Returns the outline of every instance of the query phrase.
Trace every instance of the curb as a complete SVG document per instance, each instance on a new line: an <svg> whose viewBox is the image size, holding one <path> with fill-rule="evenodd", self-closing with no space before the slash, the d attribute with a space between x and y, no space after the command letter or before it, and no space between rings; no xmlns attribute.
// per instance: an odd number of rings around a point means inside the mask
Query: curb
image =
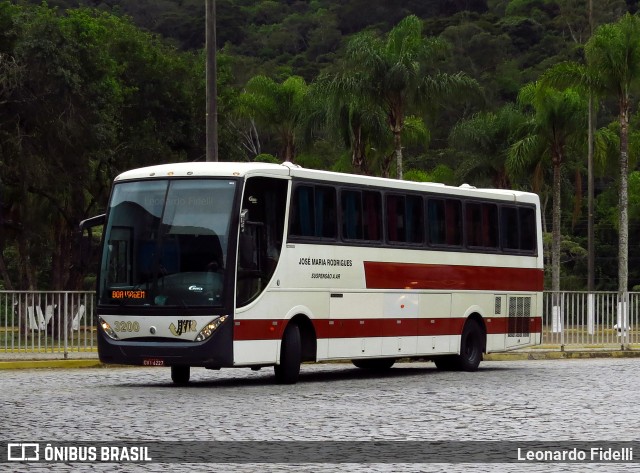
<svg viewBox="0 0 640 473"><path fill-rule="evenodd" d="M91 368L105 366L97 359L77 359L71 360L55 359L53 360L27 360L5 361L0 362L0 370L23 369L31 369L76 368Z"/></svg>
<svg viewBox="0 0 640 473"><path fill-rule="evenodd" d="M494 353L484 355L483 361L504 361L537 360L582 359L609 358L640 358L640 350L614 350L610 351L600 350L582 350L568 351L551 350L547 351L537 351ZM70 359L22 360L0 361L0 371L4 370L21 369L60 369L81 368L112 367L117 365L109 365L101 363L99 359L94 358L90 359Z"/></svg>
<svg viewBox="0 0 640 473"><path fill-rule="evenodd" d="M542 360L565 359L581 359L604 358L640 358L640 351L629 350L602 351L598 350L590 351L585 350L581 351L552 351L532 352L534 351L522 352L492 353L484 356L483 361L504 361L527 360Z"/></svg>

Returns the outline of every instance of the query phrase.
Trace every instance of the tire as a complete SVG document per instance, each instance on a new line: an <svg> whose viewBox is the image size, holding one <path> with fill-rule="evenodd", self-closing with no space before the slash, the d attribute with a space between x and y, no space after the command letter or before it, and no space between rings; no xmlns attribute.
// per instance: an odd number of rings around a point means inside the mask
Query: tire
<svg viewBox="0 0 640 473"><path fill-rule="evenodd" d="M177 366L171 366L171 378L174 384L180 385L184 385L188 384L190 377L190 366L179 365Z"/></svg>
<svg viewBox="0 0 640 473"><path fill-rule="evenodd" d="M477 370L482 359L484 347L484 332L479 324L476 320L469 319L465 324L462 332L459 355L448 355L436 357L433 360L439 370L444 371L463 371L472 372Z"/></svg>
<svg viewBox="0 0 640 473"><path fill-rule="evenodd" d="M281 344L280 359L280 363L274 366L275 379L278 384L295 384L299 377L300 369L302 358L302 350L299 326L294 323L288 325L284 332Z"/></svg>
<svg viewBox="0 0 640 473"><path fill-rule="evenodd" d="M351 361L356 367L367 370L376 371L385 371L389 369L393 366L395 362L395 358L376 358L372 359L355 359Z"/></svg>
<svg viewBox="0 0 640 473"><path fill-rule="evenodd" d="M477 370L482 359L484 346L484 333L477 320L469 319L465 324L461 337L460 354L456 358L457 369L461 371L473 372Z"/></svg>

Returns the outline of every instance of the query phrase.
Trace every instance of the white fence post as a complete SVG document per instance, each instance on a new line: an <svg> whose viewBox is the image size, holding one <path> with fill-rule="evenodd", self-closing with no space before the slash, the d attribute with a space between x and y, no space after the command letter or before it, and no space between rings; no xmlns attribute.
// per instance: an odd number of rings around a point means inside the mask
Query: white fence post
<svg viewBox="0 0 640 473"><path fill-rule="evenodd" d="M591 293L587 293L587 333L590 335L594 335L595 331L595 294Z"/></svg>

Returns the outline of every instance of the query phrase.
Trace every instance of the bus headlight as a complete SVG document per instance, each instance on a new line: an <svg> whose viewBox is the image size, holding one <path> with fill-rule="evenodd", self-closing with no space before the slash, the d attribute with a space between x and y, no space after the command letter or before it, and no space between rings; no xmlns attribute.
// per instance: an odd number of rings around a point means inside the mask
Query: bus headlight
<svg viewBox="0 0 640 473"><path fill-rule="evenodd" d="M118 340L119 339L117 335L113 330L108 322L106 322L103 318L99 317L98 316L98 321L105 333L108 337L114 340Z"/></svg>
<svg viewBox="0 0 640 473"><path fill-rule="evenodd" d="M224 323L228 316L224 315L217 318L207 324L200 332L196 337L195 341L203 341L209 338L213 333L216 330Z"/></svg>

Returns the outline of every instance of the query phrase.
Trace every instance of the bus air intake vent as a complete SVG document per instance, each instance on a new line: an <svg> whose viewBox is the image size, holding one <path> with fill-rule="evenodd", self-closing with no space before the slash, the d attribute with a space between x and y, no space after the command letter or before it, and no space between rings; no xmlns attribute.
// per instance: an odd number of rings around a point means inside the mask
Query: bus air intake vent
<svg viewBox="0 0 640 473"><path fill-rule="evenodd" d="M529 319L531 316L531 297L516 296L512 297L509 297L508 320L508 336L513 337L527 336L530 334Z"/></svg>
<svg viewBox="0 0 640 473"><path fill-rule="evenodd" d="M502 297L497 296L496 298L495 296L495 311L494 309L495 315L501 315Z"/></svg>

